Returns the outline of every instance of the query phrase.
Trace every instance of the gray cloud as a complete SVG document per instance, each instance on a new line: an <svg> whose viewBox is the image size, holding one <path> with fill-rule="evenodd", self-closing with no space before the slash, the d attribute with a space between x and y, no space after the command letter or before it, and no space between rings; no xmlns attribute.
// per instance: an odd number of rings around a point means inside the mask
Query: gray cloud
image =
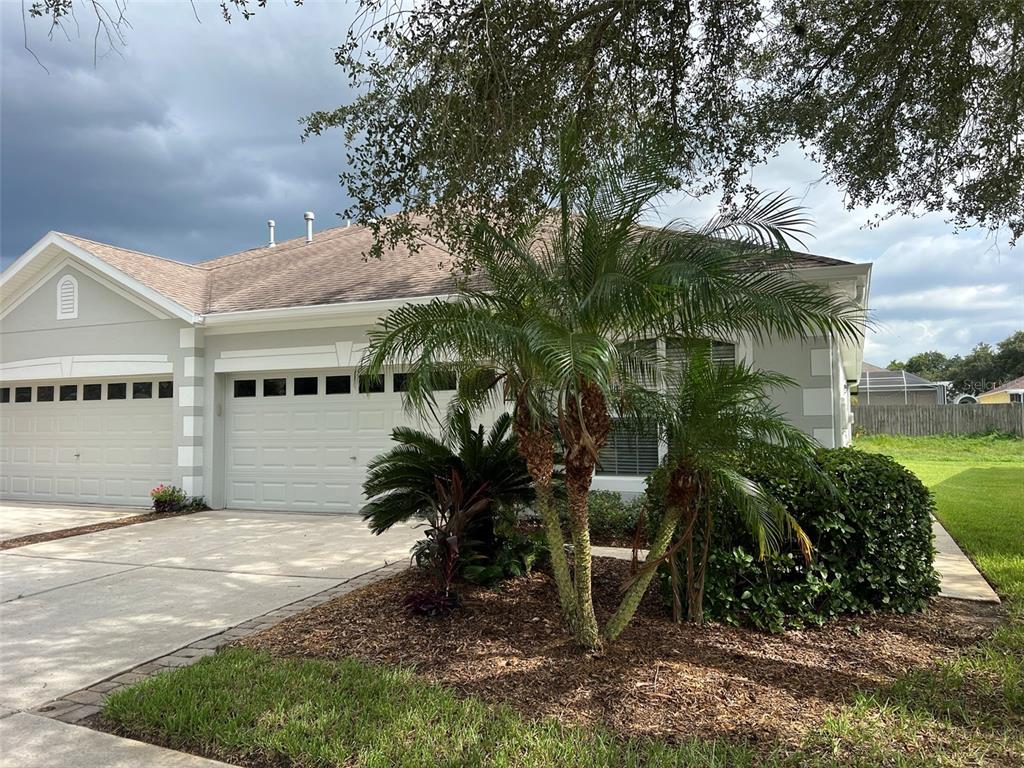
<svg viewBox="0 0 1024 768"><path fill-rule="evenodd" d="M313 109L337 105L347 98L346 78L333 62L332 47L342 40L353 6L339 3L309 3L301 8L274 4L249 22L222 23L215 4L200 4L200 24L186 3L131 5L132 30L124 57L106 56L94 68L92 34L83 28L82 38L46 40L46 23L29 21L30 45L51 73L47 74L22 47L21 6L2 4L2 105L0 149L2 168L2 258L6 265L52 228L182 259L198 260L257 245L265 235L265 219L276 218L282 238L302 233L304 210L316 210L319 227L338 225L334 215L348 204L336 177L345 159L340 134L302 143L297 118Z"/></svg>
<svg viewBox="0 0 1024 768"><path fill-rule="evenodd" d="M83 28L81 38L46 40L46 23L29 21L30 44L51 72L48 76L23 48L20 4L0 3L2 94L0 105L0 253L6 266L51 228L176 258L195 261L261 244L266 218L277 219L280 239L302 234L302 211L316 210L318 227L333 226L348 201L336 178L345 161L340 134L300 143L297 118L313 109L341 104L349 91L344 73L333 64L332 48L343 39L354 4L308 2L300 8L274 3L251 21L224 25L214 3L200 3L198 24L187 3L131 4L133 30L124 57L106 56L94 67L91 29ZM880 363L926 349L963 353L980 340L995 342L1024 325L1024 271L1019 252L1003 240L972 229L958 234L940 216L898 217L864 228L878 210L846 211L841 192L820 180L822 172L793 145L752 175L762 189L788 190L807 206L816 223L809 250L843 259L874 262L872 302L879 327L868 340L867 358ZM701 222L714 212L715 200L672 200L664 207L663 216Z"/></svg>

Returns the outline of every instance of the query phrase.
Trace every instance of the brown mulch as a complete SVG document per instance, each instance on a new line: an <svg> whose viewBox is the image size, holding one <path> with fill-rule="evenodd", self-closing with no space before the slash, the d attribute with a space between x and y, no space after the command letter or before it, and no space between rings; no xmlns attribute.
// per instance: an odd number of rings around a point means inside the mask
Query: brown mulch
<svg viewBox="0 0 1024 768"><path fill-rule="evenodd" d="M557 616L557 602L551 578L541 572L506 584L502 590L468 587L462 590L462 607L449 618L431 619L409 615L400 604L410 591L427 586L421 572L409 571L291 618L240 643L281 656L333 658L352 657L368 662L412 667L425 678L494 703L505 703L530 716L552 715L572 724L599 722L619 734L680 740L691 737L722 738L756 744L795 743L857 691L883 685L911 667L932 665L981 640L1001 621L998 607L945 599L935 600L927 612L912 615L876 614L840 620L824 628L774 635L713 624L702 627L674 624L652 589L621 639L603 654L585 655L568 639ZM595 561L594 591L599 621L611 613L630 564L598 557Z"/></svg>
<svg viewBox="0 0 1024 768"><path fill-rule="evenodd" d="M189 510L180 512L158 513L154 512L141 514L93 524L42 532L0 541L0 550L5 550L66 538L137 524L192 514L200 510Z"/></svg>

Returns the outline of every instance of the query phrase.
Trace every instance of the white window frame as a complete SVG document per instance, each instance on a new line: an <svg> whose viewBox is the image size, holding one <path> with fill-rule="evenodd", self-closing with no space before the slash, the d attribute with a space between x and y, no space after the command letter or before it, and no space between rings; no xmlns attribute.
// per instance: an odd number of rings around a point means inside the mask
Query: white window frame
<svg viewBox="0 0 1024 768"><path fill-rule="evenodd" d="M73 320L78 318L79 310L79 286L76 278L71 275L65 275L58 280L57 287L57 309L56 320ZM70 286L71 290L71 309L65 312L64 305L64 295L66 286Z"/></svg>

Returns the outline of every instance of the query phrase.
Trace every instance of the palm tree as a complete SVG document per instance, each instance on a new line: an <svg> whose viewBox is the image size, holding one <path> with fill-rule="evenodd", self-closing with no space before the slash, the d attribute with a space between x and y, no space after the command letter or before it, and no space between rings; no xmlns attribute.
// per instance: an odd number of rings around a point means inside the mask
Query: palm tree
<svg viewBox="0 0 1024 768"><path fill-rule="evenodd" d="M767 460L802 464L809 474L820 474L813 460L815 445L805 434L787 423L768 397L768 390L796 384L785 376L748 367L714 362L707 341L693 345L679 369L669 373L664 394L642 390L633 394L633 408L647 426L656 426L664 434L668 447L664 463L668 476L664 515L653 538L649 556L633 580L622 603L604 628L604 641L613 641L629 623L660 562L676 556L668 549L675 531L683 531L674 549L682 551L686 561L686 605L690 621L703 622L703 589L710 544L715 522L713 511L720 499L735 511L755 542L761 558L778 550L784 538L794 539L807 559L811 556L811 543L799 524L771 493L744 474L744 469ZM700 552L694 551L699 531L701 544Z"/></svg>
<svg viewBox="0 0 1024 768"><path fill-rule="evenodd" d="M394 309L374 331L362 366L371 374L396 361L410 364L408 403L419 408L431 407L435 383L457 371L461 379L456 400L473 408L489 401L510 403L520 449L536 488L564 617L581 646L595 648L601 644L591 593L591 558L587 498L599 453L612 430L612 405L625 382L655 381L659 363L651 345L640 342L674 330L688 336L796 337L811 332L851 337L861 332L861 314L847 299L795 278L785 266L786 235L799 232L806 220L782 197L761 198L697 231L645 227L641 223L661 194L669 190L658 152L609 160L589 176L597 180L580 186L573 174L564 174L556 215L525 222L513 232L501 232L482 219L460 241L466 244L462 255L477 279L461 285L455 298ZM564 538L550 495L557 432L563 450L573 556L572 571L563 552Z"/></svg>
<svg viewBox="0 0 1024 768"><path fill-rule="evenodd" d="M517 450L509 413L500 414L487 433L482 424L474 428L471 414L463 408L451 411L443 437L410 427L398 427L392 433L394 447L370 461L364 485L364 495L370 500L362 507L361 514L373 533L380 534L395 525L413 518L426 519L438 503L436 479L457 473L468 497L486 484L489 506L519 506L533 504L535 495L525 463Z"/></svg>

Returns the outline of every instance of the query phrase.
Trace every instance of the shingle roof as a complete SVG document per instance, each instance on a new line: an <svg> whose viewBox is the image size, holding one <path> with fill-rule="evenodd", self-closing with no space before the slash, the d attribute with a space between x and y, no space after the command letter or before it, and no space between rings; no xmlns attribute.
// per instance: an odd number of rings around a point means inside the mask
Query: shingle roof
<svg viewBox="0 0 1024 768"><path fill-rule="evenodd" d="M203 314L450 294L456 286L451 272L452 256L441 244L427 240L415 254L405 249L388 250L381 260L365 258L374 238L368 227L338 227L316 233L312 243L306 243L304 237L232 254L192 265L67 234L59 234L133 278L192 311ZM850 262L810 254L796 253L791 262L794 268L842 265Z"/></svg>
<svg viewBox="0 0 1024 768"><path fill-rule="evenodd" d="M414 253L404 250L387 251L380 260L365 257L373 242L372 232L366 227L344 227L317 233L312 243L306 243L304 237L207 261L198 265L209 270L211 278L207 312L212 313L242 310L312 305L448 294L456 288L451 273L452 256L436 243L426 242Z"/></svg>
<svg viewBox="0 0 1024 768"><path fill-rule="evenodd" d="M1002 385L982 393L984 395L997 393L1002 391L1024 389L1024 376L1021 376Z"/></svg>
<svg viewBox="0 0 1024 768"><path fill-rule="evenodd" d="M167 259L147 253L121 248L65 233L57 233L63 238L84 249L146 286L166 296L182 306L194 312L201 313L205 311L208 270L197 266Z"/></svg>

